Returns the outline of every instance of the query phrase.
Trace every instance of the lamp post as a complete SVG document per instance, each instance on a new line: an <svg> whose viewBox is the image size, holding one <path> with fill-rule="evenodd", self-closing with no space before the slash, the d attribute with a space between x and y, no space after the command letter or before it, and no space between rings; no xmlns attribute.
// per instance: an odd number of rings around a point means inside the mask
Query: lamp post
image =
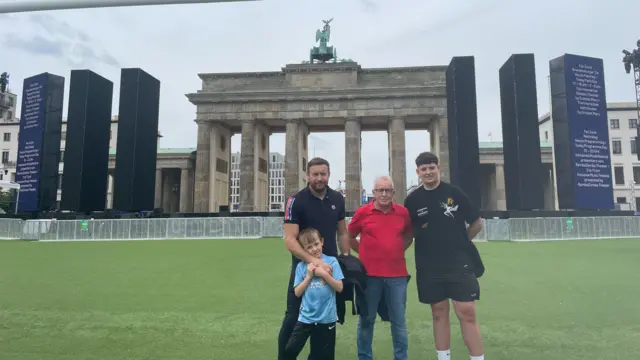
<svg viewBox="0 0 640 360"><path fill-rule="evenodd" d="M4 1L0 2L0 14L7 13L29 12L40 11L95 8L118 7L140 6L159 5L185 4L208 3L251 1L261 1L259 0L21 0L8 2Z"/></svg>
<svg viewBox="0 0 640 360"><path fill-rule="evenodd" d="M624 56L622 60L626 73L629 74L633 69L634 76L634 80L636 99L636 106L638 121L640 121L640 40L636 42L637 48L632 51L622 50ZM637 127L636 142L636 151L638 159L640 160L640 140L640 127Z"/></svg>

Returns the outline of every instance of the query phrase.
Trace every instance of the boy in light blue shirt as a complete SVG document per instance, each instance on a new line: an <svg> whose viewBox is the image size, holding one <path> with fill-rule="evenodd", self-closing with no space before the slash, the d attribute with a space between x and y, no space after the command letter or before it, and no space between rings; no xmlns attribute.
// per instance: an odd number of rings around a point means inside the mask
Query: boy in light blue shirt
<svg viewBox="0 0 640 360"><path fill-rule="evenodd" d="M336 258L322 253L323 245L323 240L318 231L312 228L306 228L298 235L298 241L303 249L311 255L322 260L333 268L332 273L327 272L323 268L302 262L298 263L295 273L294 288L295 295L302 298L298 321L286 346L285 353L285 359L295 360L304 347L309 337L311 337L311 345L310 354L313 359L333 360L335 356L335 345L337 316L336 299L336 292L342 292L343 288L342 280L344 277L339 264Z"/></svg>

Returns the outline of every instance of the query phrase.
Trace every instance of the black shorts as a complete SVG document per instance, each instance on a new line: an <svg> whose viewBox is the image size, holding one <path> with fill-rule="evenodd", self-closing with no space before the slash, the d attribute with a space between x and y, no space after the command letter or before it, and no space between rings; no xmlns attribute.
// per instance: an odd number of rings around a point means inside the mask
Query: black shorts
<svg viewBox="0 0 640 360"><path fill-rule="evenodd" d="M418 272L416 275L416 280L419 302L427 304L434 304L449 299L461 302L471 302L480 299L480 286L475 274L471 272L455 275L448 275L444 276L427 273Z"/></svg>

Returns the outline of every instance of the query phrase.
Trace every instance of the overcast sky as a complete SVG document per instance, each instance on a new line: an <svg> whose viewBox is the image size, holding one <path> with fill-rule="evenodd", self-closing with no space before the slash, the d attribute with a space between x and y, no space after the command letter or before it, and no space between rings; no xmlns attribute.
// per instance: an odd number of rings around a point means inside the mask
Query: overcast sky
<svg viewBox="0 0 640 360"><path fill-rule="evenodd" d="M548 112L548 60L566 53L604 58L607 101L634 101L633 77L625 73L621 61L623 48L631 50L640 36L640 2L624 0L540 0L536 1L492 0L329 0L319 1L285 0L266 0L257 2L73 10L0 15L0 71L11 72L11 91L21 95L23 79L42 72L49 72L66 77L65 114L67 105L70 69L89 68L114 82L113 115L117 114L120 68L138 66L161 80L160 130L164 136L161 147L196 147L195 107L186 100L185 94L197 91L201 85L197 73L213 72L278 71L287 64L298 63L308 58L308 51L314 44L316 30L323 25L321 20L333 17L331 44L337 47L339 57L351 58L365 68L407 66L446 65L453 56L472 55L476 57L477 87L480 141L501 140L501 126L498 69L512 53L535 53L539 114ZM387 132L368 132L363 134L363 180L365 188L370 192L374 176L388 174ZM344 176L344 133L312 134L309 142L310 154L327 158L332 164L331 184L335 186ZM415 182L413 159L418 153L429 149L428 133L424 131L407 131L407 184ZM274 134L270 139L271 151L285 153L284 134ZM240 151L240 134L232 139L232 151Z"/></svg>

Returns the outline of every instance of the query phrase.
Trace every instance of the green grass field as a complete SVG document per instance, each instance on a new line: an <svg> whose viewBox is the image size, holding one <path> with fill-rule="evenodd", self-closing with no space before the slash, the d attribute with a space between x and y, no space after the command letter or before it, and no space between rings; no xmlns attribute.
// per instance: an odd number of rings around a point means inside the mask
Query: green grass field
<svg viewBox="0 0 640 360"><path fill-rule="evenodd" d="M0 242L0 360L156 359L177 360L218 359L224 360L276 359L277 333L283 316L290 258L279 239L253 240L151 241L75 243ZM478 243L488 270L481 280L482 298L478 305L479 318L488 360L529 360L640 359L640 240L603 240L536 243ZM435 359L429 308L418 303L414 280L409 286L408 321L410 340L410 359ZM357 359L355 342L357 318L348 313L346 323L338 327L337 359ZM378 322L373 350L378 359L392 359L389 324ZM452 359L468 359L453 312ZM409 250L409 268L413 272L413 253Z"/></svg>

